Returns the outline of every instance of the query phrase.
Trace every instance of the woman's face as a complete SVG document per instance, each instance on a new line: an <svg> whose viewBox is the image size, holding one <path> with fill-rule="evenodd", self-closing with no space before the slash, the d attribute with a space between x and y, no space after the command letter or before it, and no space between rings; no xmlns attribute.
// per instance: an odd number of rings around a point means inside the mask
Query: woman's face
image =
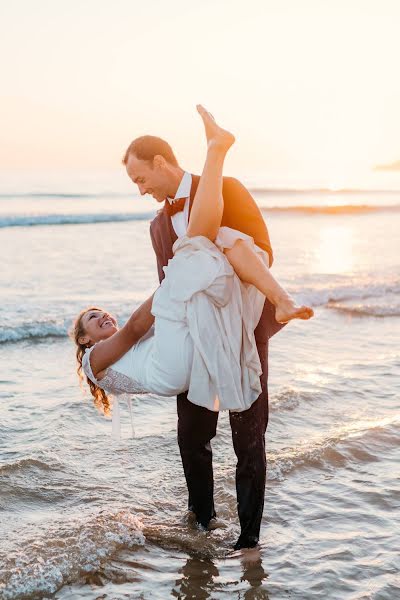
<svg viewBox="0 0 400 600"><path fill-rule="evenodd" d="M100 310L89 310L83 315L81 323L86 334L79 339L80 344L93 344L97 342L108 338L118 331L117 320L107 312Z"/></svg>

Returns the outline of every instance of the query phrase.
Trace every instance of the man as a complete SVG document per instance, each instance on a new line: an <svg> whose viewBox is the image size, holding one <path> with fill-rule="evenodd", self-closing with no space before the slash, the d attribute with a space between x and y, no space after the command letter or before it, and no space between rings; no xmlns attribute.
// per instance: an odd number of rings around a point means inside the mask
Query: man
<svg viewBox="0 0 400 600"><path fill-rule="evenodd" d="M261 377L262 393L249 409L241 413L230 412L230 421L234 450L237 457L236 478L237 499L241 533L235 545L235 549L255 547L258 543L264 500L266 470L265 433L268 422L268 341L282 326L275 321L275 308L266 300L262 316L255 332L255 336L263 372ZM173 245L177 238L185 234L191 207L200 178L187 172L180 167L172 150L167 142L155 136L143 136L133 141L128 148L123 159L128 175L138 187L141 195L150 194L159 202L165 204L150 224L150 236L156 256L160 283L164 277L163 268L173 256ZM218 414L191 403L184 392L177 397L178 424L178 441L189 494L188 507L195 513L197 522L207 529L214 516L212 453L210 442L216 434ZM269 253L271 266L273 257L267 228L260 211L251 195L239 181L233 178L225 177L223 181L224 210L222 224L250 235L257 245Z"/></svg>

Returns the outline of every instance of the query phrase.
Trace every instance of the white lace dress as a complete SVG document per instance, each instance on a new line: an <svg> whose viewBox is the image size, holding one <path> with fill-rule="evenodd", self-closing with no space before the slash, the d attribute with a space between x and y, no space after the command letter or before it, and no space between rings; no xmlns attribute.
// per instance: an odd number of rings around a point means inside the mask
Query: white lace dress
<svg viewBox="0 0 400 600"><path fill-rule="evenodd" d="M87 349L82 362L84 372L95 383L108 392L116 395L126 393L134 394L151 393L163 396L174 396L187 390L191 402L214 411L225 410L241 411L248 409L261 393L260 379L261 368L254 338L254 330L261 316L265 298L256 288L240 281L221 249L232 247L239 238L253 244L253 240L243 233L224 227L220 231L215 245L204 237L180 237L174 244L174 256L165 268L165 277L153 300L152 312L155 317L154 327L118 361L109 367L101 380L96 380L90 367L90 355L94 347ZM264 251L254 246L262 259L268 264L268 256Z"/></svg>

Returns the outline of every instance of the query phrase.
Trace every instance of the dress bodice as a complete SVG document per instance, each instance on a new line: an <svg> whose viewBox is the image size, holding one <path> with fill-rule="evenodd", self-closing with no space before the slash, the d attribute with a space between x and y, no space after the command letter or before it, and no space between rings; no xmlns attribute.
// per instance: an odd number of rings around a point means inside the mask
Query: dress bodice
<svg viewBox="0 0 400 600"><path fill-rule="evenodd" d="M145 365L152 348L152 344L153 330L151 329L146 335L133 346L117 361L107 369L105 374L101 380L97 380L93 373L90 362L90 356L96 344L86 350L82 360L82 366L85 373L91 381L109 393L117 395L126 393L135 394L143 394L149 391L145 384Z"/></svg>

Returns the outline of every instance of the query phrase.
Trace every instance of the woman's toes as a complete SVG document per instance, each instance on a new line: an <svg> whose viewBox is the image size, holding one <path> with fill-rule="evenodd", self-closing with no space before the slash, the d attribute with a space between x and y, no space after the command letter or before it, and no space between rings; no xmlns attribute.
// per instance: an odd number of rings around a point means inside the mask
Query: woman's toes
<svg viewBox="0 0 400 600"><path fill-rule="evenodd" d="M212 119L214 122L215 120L215 118L213 116L203 105L199 104L196 107L198 112L204 117Z"/></svg>
<svg viewBox="0 0 400 600"><path fill-rule="evenodd" d="M222 149L226 150L234 143L235 139L233 135L229 132L221 128L216 122L213 116L201 105L197 105L197 109L203 121L205 128L206 137L209 145L216 145Z"/></svg>
<svg viewBox="0 0 400 600"><path fill-rule="evenodd" d="M299 312L299 318L304 319L302 320L307 320L314 316L314 312L313 309L307 306L301 306Z"/></svg>
<svg viewBox="0 0 400 600"><path fill-rule="evenodd" d="M214 118L209 111L208 111L201 105L197 105L197 110L200 115L205 123L216 125L215 119Z"/></svg>
<svg viewBox="0 0 400 600"><path fill-rule="evenodd" d="M307 306L297 306L292 302L285 306L281 306L276 309L275 317L278 322L282 324L294 319L309 320L314 314L313 309Z"/></svg>

